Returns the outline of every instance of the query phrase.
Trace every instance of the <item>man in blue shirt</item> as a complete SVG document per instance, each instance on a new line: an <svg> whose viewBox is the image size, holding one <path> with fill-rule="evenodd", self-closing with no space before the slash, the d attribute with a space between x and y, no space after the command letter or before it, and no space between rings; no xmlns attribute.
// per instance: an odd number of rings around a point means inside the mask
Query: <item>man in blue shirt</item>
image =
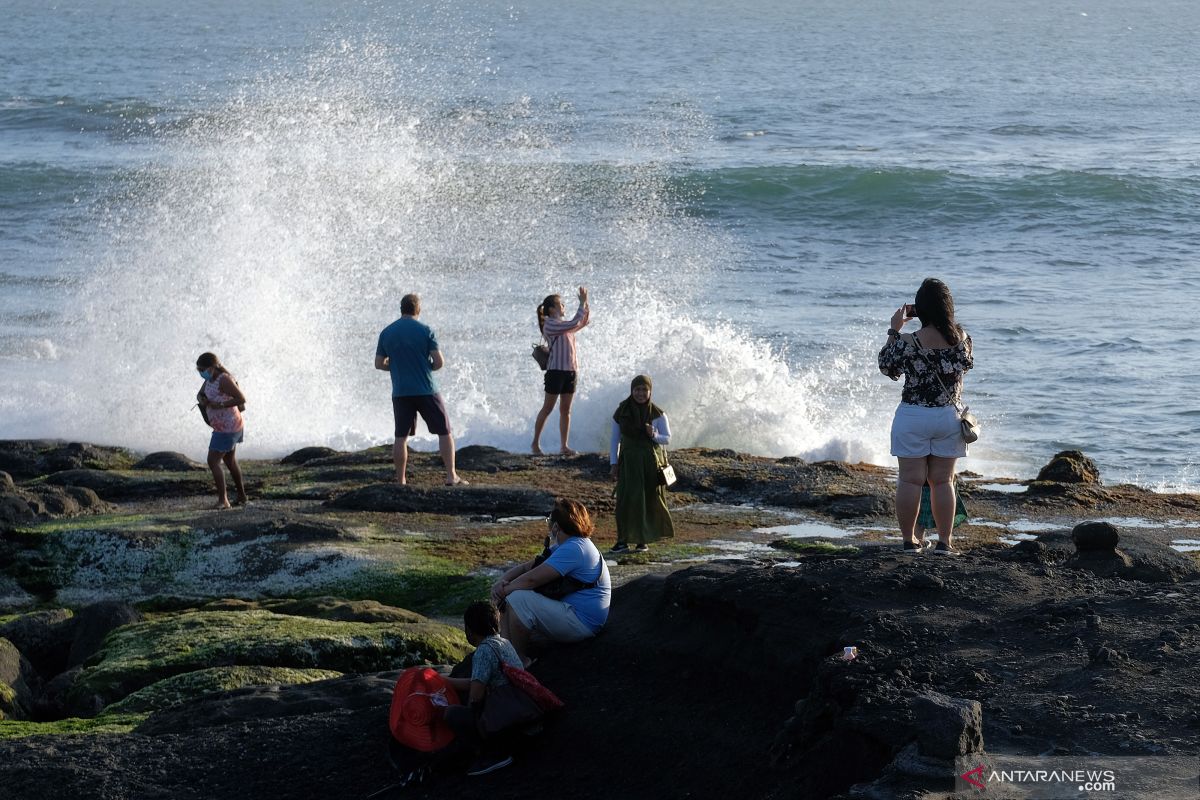
<svg viewBox="0 0 1200 800"><path fill-rule="evenodd" d="M447 413L431 374L445 365L433 331L417 319L420 313L419 295L407 294L401 300L402 316L382 331L379 337L374 368L390 372L395 429L393 456L398 483L406 485L407 438L416 433L416 416L420 415L430 432L439 436L439 449L446 471L446 485L466 485L467 481L458 476L455 469L455 450Z"/></svg>

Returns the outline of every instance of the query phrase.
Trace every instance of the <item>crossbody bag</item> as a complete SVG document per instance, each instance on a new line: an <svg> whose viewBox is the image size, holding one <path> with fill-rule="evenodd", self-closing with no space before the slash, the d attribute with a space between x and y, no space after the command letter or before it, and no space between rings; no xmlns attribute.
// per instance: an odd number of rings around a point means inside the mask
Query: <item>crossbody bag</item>
<svg viewBox="0 0 1200 800"><path fill-rule="evenodd" d="M971 413L969 407L959 401L954 401L954 406L959 419L961 436L964 442L968 444L976 442L980 435L980 425L975 415ZM918 337L913 333L912 338L917 347L918 352L929 367L948 398L953 397L943 380L940 373L929 360L926 350L920 342Z"/></svg>

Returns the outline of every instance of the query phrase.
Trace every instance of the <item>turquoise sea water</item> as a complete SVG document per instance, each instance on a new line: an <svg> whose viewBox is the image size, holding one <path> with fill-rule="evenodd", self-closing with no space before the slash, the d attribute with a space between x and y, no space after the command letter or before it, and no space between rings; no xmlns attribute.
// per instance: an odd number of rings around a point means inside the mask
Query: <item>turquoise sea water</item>
<svg viewBox="0 0 1200 800"><path fill-rule="evenodd" d="M207 440L191 405L195 354L212 348L230 365L250 396L246 453L264 456L315 443L349 447L390 440L387 376L370 369L376 333L397 315L399 295L417 289L448 361L440 382L460 440L524 450L540 398L540 374L527 355L538 299L585 283L592 289L595 323L580 336L582 371L572 443L603 449L608 416L635 373L650 372L679 444L887 463L887 429L900 391L873 364L891 313L930 274L948 281L977 349L966 392L986 431L963 468L1027 477L1056 450L1076 446L1098 459L1106 480L1195 489L1199 439L1195 373L1200 129L1196 128L1199 11L1189 2L854 2L480 3L138 2L38 3L9 0L0 37L0 437L57 436L201 453Z"/></svg>

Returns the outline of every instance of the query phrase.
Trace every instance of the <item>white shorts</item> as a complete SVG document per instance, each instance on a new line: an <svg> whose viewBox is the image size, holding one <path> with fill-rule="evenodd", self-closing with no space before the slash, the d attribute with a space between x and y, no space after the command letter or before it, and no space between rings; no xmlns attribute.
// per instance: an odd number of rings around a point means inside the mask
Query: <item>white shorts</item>
<svg viewBox="0 0 1200 800"><path fill-rule="evenodd" d="M549 598L532 590L519 590L508 595L505 600L523 625L532 632L535 641L548 641L566 643L572 643L592 638L594 634L591 629L579 620L573 608L565 602Z"/></svg>
<svg viewBox="0 0 1200 800"><path fill-rule="evenodd" d="M961 428L957 411L954 406L930 407L901 403L896 410L891 429L891 455L903 458L922 458L930 455L948 458L960 458L967 456L967 446L961 435Z"/></svg>

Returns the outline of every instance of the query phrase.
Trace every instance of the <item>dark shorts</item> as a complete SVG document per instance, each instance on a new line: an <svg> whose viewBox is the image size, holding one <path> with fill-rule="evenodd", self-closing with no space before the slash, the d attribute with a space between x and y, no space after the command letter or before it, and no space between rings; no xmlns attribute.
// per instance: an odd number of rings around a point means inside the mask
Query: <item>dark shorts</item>
<svg viewBox="0 0 1200 800"><path fill-rule="evenodd" d="M446 435L451 432L445 407L439 394L392 397L395 425L395 437L400 438L416 435L416 418L418 413L424 421L430 433L437 435Z"/></svg>
<svg viewBox="0 0 1200 800"><path fill-rule="evenodd" d="M544 383L546 393L555 395L568 394L573 394L576 390L576 371L554 370L547 370L545 374Z"/></svg>

